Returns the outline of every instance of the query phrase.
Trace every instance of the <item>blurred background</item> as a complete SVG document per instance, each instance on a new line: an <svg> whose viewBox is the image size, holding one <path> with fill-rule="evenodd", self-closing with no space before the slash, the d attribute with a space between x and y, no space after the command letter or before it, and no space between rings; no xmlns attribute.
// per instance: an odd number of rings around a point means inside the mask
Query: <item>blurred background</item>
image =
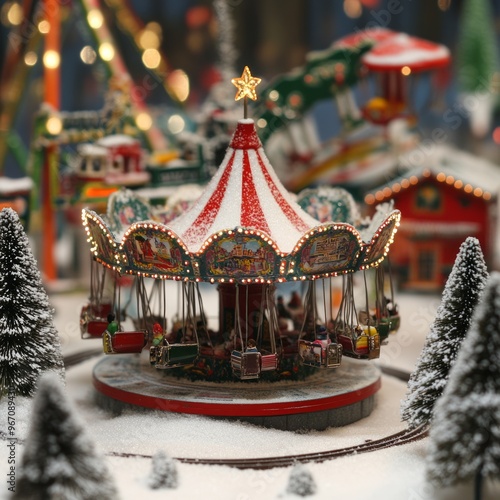
<svg viewBox="0 0 500 500"><path fill-rule="evenodd" d="M132 100L135 93L144 109L135 115L135 126L141 131L148 131L153 124L165 133L165 148L179 131L195 129L217 82L224 81L233 98L234 90L227 78L239 76L246 65L264 82L261 88L269 88L277 78L305 65L312 55L327 51L337 39L374 28L387 28L443 45L451 52L451 65L415 78L406 103L418 119L412 126L423 140L437 130L445 130L448 143L498 165L500 161L500 0L289 0L285 2L257 0L198 1L192 0L2 0L0 10L0 177L13 179L31 175L38 188L42 183L42 174L34 175L33 150L40 145L35 119L46 103L62 112L93 111L107 109L107 93L114 78L119 74L128 74L132 83ZM334 99L316 101L309 111L319 142L345 134L345 123L334 109ZM58 25L58 44L49 58L47 52L51 29L48 18ZM487 99L476 99L481 105L464 108L463 95L487 93ZM57 72L57 86L46 76L52 72ZM57 162L65 168L68 161L59 155ZM279 175L288 176L285 164L280 166ZM93 138L84 134L75 143ZM355 96L359 97L361 90L355 88Z"/></svg>

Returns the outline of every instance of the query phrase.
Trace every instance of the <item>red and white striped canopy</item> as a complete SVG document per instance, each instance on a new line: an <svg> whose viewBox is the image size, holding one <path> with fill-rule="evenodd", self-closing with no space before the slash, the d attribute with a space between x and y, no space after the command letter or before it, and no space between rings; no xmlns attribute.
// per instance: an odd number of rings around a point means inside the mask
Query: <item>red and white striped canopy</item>
<svg viewBox="0 0 500 500"><path fill-rule="evenodd" d="M402 33L398 33L381 41L362 57L363 64L372 71L384 71L399 70L406 65L413 71L425 71L440 68L448 65L450 61L450 52L444 45L438 44Z"/></svg>
<svg viewBox="0 0 500 500"><path fill-rule="evenodd" d="M239 122L225 157L218 171L198 200L186 213L170 222L169 226L182 240L190 252L196 253L210 236L220 231L237 227L252 228L267 234L277 244L279 251L289 254L305 232L321 224L296 205L277 177L264 152L256 132L253 120L245 119Z"/></svg>

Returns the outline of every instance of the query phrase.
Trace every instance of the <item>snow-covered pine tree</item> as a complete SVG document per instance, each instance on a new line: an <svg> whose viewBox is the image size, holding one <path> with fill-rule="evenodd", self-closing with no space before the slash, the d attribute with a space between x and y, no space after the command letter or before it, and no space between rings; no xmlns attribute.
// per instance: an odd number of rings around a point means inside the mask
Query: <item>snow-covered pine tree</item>
<svg viewBox="0 0 500 500"><path fill-rule="evenodd" d="M316 492L317 486L311 473L304 465L297 463L291 470L286 490L287 493L304 497L314 495Z"/></svg>
<svg viewBox="0 0 500 500"><path fill-rule="evenodd" d="M148 481L148 485L153 489L158 489L162 488L171 489L177 488L178 484L178 475L176 461L162 451L158 451L153 457L152 462L152 469Z"/></svg>
<svg viewBox="0 0 500 500"><path fill-rule="evenodd" d="M22 457L13 500L39 500L43 499L116 500L118 495L115 485L102 458L97 454L91 441L65 394L59 377L53 373L44 373L40 379L34 401L31 425Z"/></svg>
<svg viewBox="0 0 500 500"><path fill-rule="evenodd" d="M500 474L500 334L500 273L494 272L488 281L480 303L475 311L468 334L449 376L449 380L443 395L437 403L430 431L430 444L427 465L427 476L435 485L448 486L471 480L476 480L476 498L480 498L482 478L498 478Z"/></svg>
<svg viewBox="0 0 500 500"><path fill-rule="evenodd" d="M456 357L469 328L472 315L484 289L488 274L482 251L478 239L469 236L462 244L444 289L441 302L414 371L411 375L408 385L408 391L406 397L402 402L401 411L402 419L408 421L409 428L414 428L420 425L430 423L433 415L435 402L442 394L448 379L450 368L454 364Z"/></svg>
<svg viewBox="0 0 500 500"><path fill-rule="evenodd" d="M26 235L16 212L9 208L0 211L0 395L10 390L21 396L31 396L34 392L38 376L45 371L57 371L63 378L64 368L59 337L53 323L53 310L50 305L48 297L43 287L40 275Z"/></svg>

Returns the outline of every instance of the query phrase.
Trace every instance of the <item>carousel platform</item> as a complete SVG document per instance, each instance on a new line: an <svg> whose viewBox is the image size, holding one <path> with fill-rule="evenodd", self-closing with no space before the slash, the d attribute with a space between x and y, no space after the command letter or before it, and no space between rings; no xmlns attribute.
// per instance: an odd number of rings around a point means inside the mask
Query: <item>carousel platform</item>
<svg viewBox="0 0 500 500"><path fill-rule="evenodd" d="M151 367L144 355L122 356L104 357L94 368L93 379L98 404L103 408L117 412L130 408L192 414L245 421L257 425L291 431L306 430L322 430L332 426L343 426L369 416L374 406L375 396L381 385L381 374L379 369L370 362L343 358L341 367L333 369L320 369L304 381L258 382L230 382L222 383L191 381L174 377Z"/></svg>

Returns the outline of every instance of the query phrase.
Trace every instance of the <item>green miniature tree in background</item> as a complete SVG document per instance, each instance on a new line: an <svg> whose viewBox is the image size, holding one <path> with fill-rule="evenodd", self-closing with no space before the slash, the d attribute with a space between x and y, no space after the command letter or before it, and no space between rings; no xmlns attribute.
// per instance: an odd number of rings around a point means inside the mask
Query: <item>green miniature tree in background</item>
<svg viewBox="0 0 500 500"><path fill-rule="evenodd" d="M495 97L492 92L492 82L495 72L499 70L499 59L494 22L494 18L489 0L464 0L462 7L460 29L460 34L457 52L458 80L460 90L467 95L474 95L474 106L469 109L471 116L471 127L475 135L482 137L489 131Z"/></svg>
<svg viewBox="0 0 500 500"><path fill-rule="evenodd" d="M415 369L410 377L406 399L402 403L401 411L403 420L408 421L409 427L414 428L424 424L429 424L432 418L436 400L441 396L448 379L450 369L454 363L459 350L470 326L471 317L484 289L488 274L482 251L479 242L476 238L469 237L462 244L444 289L441 302Z"/></svg>
<svg viewBox="0 0 500 500"><path fill-rule="evenodd" d="M16 483L15 500L61 499L100 500L116 500L118 496L116 488L103 460L96 452L93 444L86 433L84 424L80 422L65 395L61 382L54 373L42 375L33 405L31 426L26 442Z"/></svg>
<svg viewBox="0 0 500 500"><path fill-rule="evenodd" d="M0 213L0 394L12 391L21 396L30 396L34 393L38 376L45 371L56 371L63 377L64 369L59 336L53 323L53 310L43 286L38 268L17 213L11 209L3 209Z"/></svg>
<svg viewBox="0 0 500 500"><path fill-rule="evenodd" d="M500 474L500 326L500 273L493 273L487 284L481 302L477 308L463 346L451 371L446 389L437 404L430 432L430 443L427 476L437 486L448 486L475 479L476 499L481 498L482 478L498 478Z"/></svg>
<svg viewBox="0 0 500 500"><path fill-rule="evenodd" d="M465 92L488 91L492 76L498 68L498 53L494 23L494 18L489 0L464 0L461 14L460 35L457 53L458 75L460 88Z"/></svg>

